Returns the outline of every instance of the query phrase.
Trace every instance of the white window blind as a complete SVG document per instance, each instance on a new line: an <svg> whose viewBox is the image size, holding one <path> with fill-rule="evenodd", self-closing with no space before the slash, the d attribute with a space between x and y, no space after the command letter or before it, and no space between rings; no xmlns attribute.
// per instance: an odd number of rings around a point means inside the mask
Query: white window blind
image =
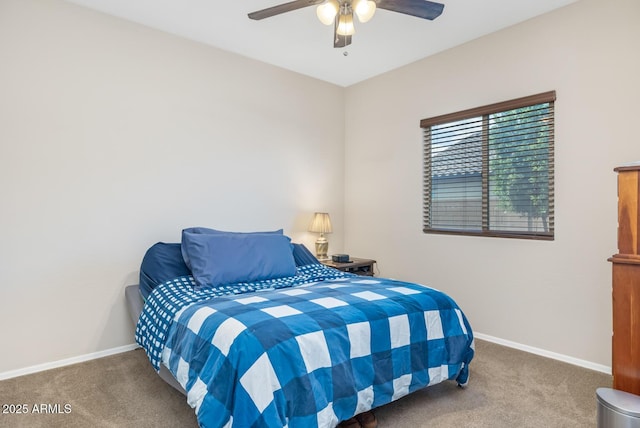
<svg viewBox="0 0 640 428"><path fill-rule="evenodd" d="M421 120L424 136L424 220L423 229L425 233L444 233L546 239L554 239L554 165L554 113L555 91L544 93L437 117Z"/></svg>

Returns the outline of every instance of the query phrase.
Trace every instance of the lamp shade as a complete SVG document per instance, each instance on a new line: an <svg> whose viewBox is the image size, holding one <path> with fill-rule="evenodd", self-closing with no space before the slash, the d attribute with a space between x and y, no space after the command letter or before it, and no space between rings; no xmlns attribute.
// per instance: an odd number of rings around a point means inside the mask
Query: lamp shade
<svg viewBox="0 0 640 428"><path fill-rule="evenodd" d="M372 18L375 13L376 9L376 2L369 0L355 0L352 4L353 9L358 17L359 21L363 23L368 22Z"/></svg>
<svg viewBox="0 0 640 428"><path fill-rule="evenodd" d="M338 21L338 26L336 30L336 34L343 36L350 36L355 34L355 29L353 21L353 16L351 12L347 14L340 14Z"/></svg>
<svg viewBox="0 0 640 428"><path fill-rule="evenodd" d="M339 10L339 3L335 0L330 0L318 6L316 10L317 16L320 21L325 25L329 25L333 24L335 16L336 16Z"/></svg>
<svg viewBox="0 0 640 428"><path fill-rule="evenodd" d="M309 232L324 233L332 233L332 228L331 221L328 213L316 212L312 221L309 227Z"/></svg>

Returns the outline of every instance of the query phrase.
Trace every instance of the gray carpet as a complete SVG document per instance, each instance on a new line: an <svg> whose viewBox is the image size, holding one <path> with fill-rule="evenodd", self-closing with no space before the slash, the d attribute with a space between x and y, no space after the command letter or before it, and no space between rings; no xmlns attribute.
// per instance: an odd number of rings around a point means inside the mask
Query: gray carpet
<svg viewBox="0 0 640 428"><path fill-rule="evenodd" d="M598 386L611 387L611 376L482 341L476 340L476 358L472 361L469 387L463 389L457 387L454 382L448 382L425 389L376 410L380 428L407 427L596 427L596 408L595 391ZM13 404L27 404L28 414L0 414L0 427L198 427L193 410L186 404L185 397L167 385L153 371L141 349L126 353L0 382L0 402L3 406ZM42 403L45 410L58 413L33 413L35 405L39 410Z"/></svg>

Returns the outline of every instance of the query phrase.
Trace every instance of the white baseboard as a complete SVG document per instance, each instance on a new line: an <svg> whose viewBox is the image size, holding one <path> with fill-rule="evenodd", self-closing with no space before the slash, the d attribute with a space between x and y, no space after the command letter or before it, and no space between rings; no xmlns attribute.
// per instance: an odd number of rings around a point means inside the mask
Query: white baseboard
<svg viewBox="0 0 640 428"><path fill-rule="evenodd" d="M474 337L486 341L512 348L575 365L607 374L611 374L611 367L576 358L534 347L476 332L474 332ZM41 364L11 371L0 373L0 380L4 380L56 368L100 358L133 350L139 347L136 343L119 347L48 363Z"/></svg>
<svg viewBox="0 0 640 428"><path fill-rule="evenodd" d="M611 367L603 365L557 353L534 347L480 333L474 331L474 337L486 341L512 348L520 350L537 355L557 360L574 365L600 372L611 375L612 372Z"/></svg>
<svg viewBox="0 0 640 428"><path fill-rule="evenodd" d="M0 380L4 380L16 377L35 373L43 371L79 363L125 352L133 350L140 346L136 344L130 344L93 353L78 356L52 362L32 366L20 369L0 373Z"/></svg>

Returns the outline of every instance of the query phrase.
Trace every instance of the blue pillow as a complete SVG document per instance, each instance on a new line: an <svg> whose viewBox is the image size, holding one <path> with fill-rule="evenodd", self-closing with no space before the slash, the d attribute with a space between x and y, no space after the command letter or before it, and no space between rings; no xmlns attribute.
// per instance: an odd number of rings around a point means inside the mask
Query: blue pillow
<svg viewBox="0 0 640 428"><path fill-rule="evenodd" d="M184 242L184 233L207 234L276 234L283 235L283 229L279 229L274 231L256 232L231 232L201 227L190 227L192 228L183 229L182 234ZM184 248L181 249L183 259L185 263L190 270L191 267L191 263L188 255Z"/></svg>
<svg viewBox="0 0 640 428"><path fill-rule="evenodd" d="M292 276L296 274L296 266L289 237L280 234L240 233L196 233L184 231L182 238L182 250L191 262L191 270L197 287L217 286L242 282L248 282Z"/></svg>
<svg viewBox="0 0 640 428"><path fill-rule="evenodd" d="M153 289L158 285L172 279L183 276L191 275L190 271L184 262L181 253L181 244L177 243L168 243L158 242L148 249L143 258L140 269L140 287L141 293L145 299Z"/></svg>
<svg viewBox="0 0 640 428"><path fill-rule="evenodd" d="M319 260L302 244L298 244L294 243L293 246L293 254L295 262L297 266L302 266L310 264L320 264Z"/></svg>

